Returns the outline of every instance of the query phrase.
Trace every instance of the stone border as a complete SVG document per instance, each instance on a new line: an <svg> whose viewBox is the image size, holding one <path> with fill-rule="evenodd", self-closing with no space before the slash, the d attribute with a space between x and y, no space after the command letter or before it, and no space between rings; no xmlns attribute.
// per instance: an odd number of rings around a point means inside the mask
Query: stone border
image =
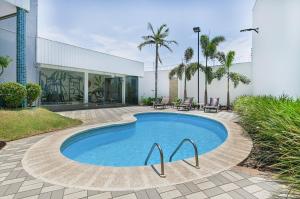
<svg viewBox="0 0 300 199"><path fill-rule="evenodd" d="M127 114L122 116L122 120L118 122L94 125L82 126L56 132L41 140L28 149L22 161L24 169L31 175L46 182L63 186L83 189L103 191L114 191L137 190L166 186L182 183L210 176L235 166L246 158L247 158L252 148L252 142L250 138L238 124L229 121L195 113L179 113L203 117L214 120L224 125L228 132L228 136L224 143L212 151L199 156L200 169L196 169L182 161L169 162L165 164L166 178L160 178L153 170L150 166L126 167L104 167L80 163L67 158L60 153L60 148L64 141L74 135L90 129L110 126L131 123L136 121L135 114L147 112L138 112ZM173 111L146 111L157 113L157 112L174 113ZM190 158L186 160L194 165L194 159ZM154 166L159 170L159 165Z"/></svg>

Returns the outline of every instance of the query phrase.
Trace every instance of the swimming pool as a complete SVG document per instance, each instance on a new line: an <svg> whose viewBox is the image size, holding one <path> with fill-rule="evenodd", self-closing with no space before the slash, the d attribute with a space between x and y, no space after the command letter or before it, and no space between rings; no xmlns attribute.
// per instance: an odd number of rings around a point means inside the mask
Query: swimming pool
<svg viewBox="0 0 300 199"><path fill-rule="evenodd" d="M181 141L186 138L192 139L198 147L199 155L208 152L216 148L226 140L227 136L227 132L224 126L218 122L207 118L183 114L171 113L143 113L141 114L136 114L137 121L134 123L105 127L89 130L75 135L66 140L61 147L61 153L65 156L73 160L83 163L105 166L127 167L132 166L143 166L147 155L154 142L159 143L164 153L164 161L168 162L170 156ZM191 144L184 144L172 160L179 160L189 158L194 156L194 151ZM158 150L154 150L148 164L155 164L160 162Z"/></svg>

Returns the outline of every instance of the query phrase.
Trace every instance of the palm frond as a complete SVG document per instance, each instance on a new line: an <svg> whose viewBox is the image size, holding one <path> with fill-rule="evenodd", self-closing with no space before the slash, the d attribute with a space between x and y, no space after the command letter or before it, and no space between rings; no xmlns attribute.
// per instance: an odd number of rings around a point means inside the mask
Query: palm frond
<svg viewBox="0 0 300 199"><path fill-rule="evenodd" d="M156 34L159 35L161 35L163 31L168 33L169 31L169 29L168 29L166 24L162 24L158 29ZM163 29L167 28L166 29L166 30Z"/></svg>
<svg viewBox="0 0 300 199"><path fill-rule="evenodd" d="M219 80L221 80L224 75L226 74L226 71L225 67L221 67L219 68L215 71L215 75L214 76Z"/></svg>
<svg viewBox="0 0 300 199"><path fill-rule="evenodd" d="M225 65L228 69L229 68L232 66L235 56L235 52L233 51L229 51L226 56L226 60Z"/></svg>
<svg viewBox="0 0 300 199"><path fill-rule="evenodd" d="M207 55L207 48L210 42L209 39L210 38L206 35L201 35L200 42L201 47L202 51L202 52L206 57Z"/></svg>
<svg viewBox="0 0 300 199"><path fill-rule="evenodd" d="M240 82L244 84L249 84L251 82L249 78L243 75L233 72L232 71L229 75L230 79L233 83L234 84L234 88L236 88L239 84Z"/></svg>
<svg viewBox="0 0 300 199"><path fill-rule="evenodd" d="M219 61L221 65L225 65L226 61L226 58L225 53L221 52L217 52L216 57L218 61Z"/></svg>
<svg viewBox="0 0 300 199"><path fill-rule="evenodd" d="M148 45L152 46L150 45L155 45L155 41L149 40L147 41L145 41L138 45L138 49L141 50L142 50L142 48Z"/></svg>
<svg viewBox="0 0 300 199"><path fill-rule="evenodd" d="M155 34L155 32L153 27L151 23L149 21L148 23L148 30L150 30L151 31L154 36Z"/></svg>
<svg viewBox="0 0 300 199"><path fill-rule="evenodd" d="M163 43L164 44L159 45L166 48L171 52L173 52L173 51L167 44Z"/></svg>
<svg viewBox="0 0 300 199"><path fill-rule="evenodd" d="M176 67L172 69L169 73L169 79L172 79L177 73L178 67Z"/></svg>
<svg viewBox="0 0 300 199"><path fill-rule="evenodd" d="M191 58L192 59L194 52L192 48L190 47L186 49L184 54L184 58L186 63L190 62Z"/></svg>
<svg viewBox="0 0 300 199"><path fill-rule="evenodd" d="M225 37L221 36L218 36L214 37L211 41L212 44L216 46L218 46L220 43L225 41Z"/></svg>

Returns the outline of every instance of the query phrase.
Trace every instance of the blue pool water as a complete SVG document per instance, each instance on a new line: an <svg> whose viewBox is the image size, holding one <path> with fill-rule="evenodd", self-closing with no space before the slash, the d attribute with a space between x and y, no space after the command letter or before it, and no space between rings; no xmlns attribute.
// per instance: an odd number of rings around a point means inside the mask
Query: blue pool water
<svg viewBox="0 0 300 199"><path fill-rule="evenodd" d="M129 124L123 125L100 128L87 131L76 135L66 140L61 147L61 152L67 157L78 162L106 166L142 166L153 143L159 143L164 153L165 162L168 162L169 157L181 141L185 138L190 138L198 145L199 154L205 153L214 149L224 142L227 137L227 132L224 126L218 122L202 117L188 115L171 113L144 113L135 115L137 122ZM178 160L193 157L194 153L192 145L185 143L172 160ZM149 164L159 163L159 154L156 149L149 161Z"/></svg>

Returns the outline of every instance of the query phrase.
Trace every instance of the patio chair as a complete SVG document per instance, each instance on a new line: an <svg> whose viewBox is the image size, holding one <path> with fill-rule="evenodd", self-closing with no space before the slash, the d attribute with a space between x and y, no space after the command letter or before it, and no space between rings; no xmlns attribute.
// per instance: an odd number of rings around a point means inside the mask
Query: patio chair
<svg viewBox="0 0 300 199"><path fill-rule="evenodd" d="M187 98L178 106L177 107L178 110L186 110L188 111L192 109L192 107L193 97L189 98Z"/></svg>
<svg viewBox="0 0 300 199"><path fill-rule="evenodd" d="M220 107L219 100L219 98L210 98L210 100L209 104L208 104L204 106L203 107L204 112L207 112L207 110L215 110L215 112L218 112Z"/></svg>
<svg viewBox="0 0 300 199"><path fill-rule="evenodd" d="M166 107L169 103L169 97L163 97L161 101L159 102L155 102L153 106L155 109L160 108L166 108Z"/></svg>

